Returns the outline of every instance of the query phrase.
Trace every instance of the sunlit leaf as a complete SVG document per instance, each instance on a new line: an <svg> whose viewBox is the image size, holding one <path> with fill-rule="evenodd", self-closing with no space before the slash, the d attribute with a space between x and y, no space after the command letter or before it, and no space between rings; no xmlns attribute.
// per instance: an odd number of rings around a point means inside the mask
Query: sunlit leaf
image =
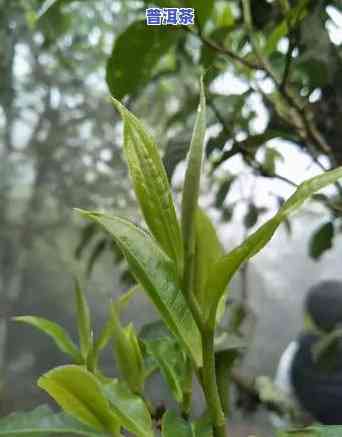
<svg viewBox="0 0 342 437"><path fill-rule="evenodd" d="M122 116L124 124L124 148L130 174L139 204L146 222L151 232L164 250L175 262L181 273L183 262L183 249L181 233L176 213L169 182L158 151L158 148L152 137L148 134L141 122L122 105L118 101L114 100L114 104Z"/></svg>
<svg viewBox="0 0 342 437"><path fill-rule="evenodd" d="M111 318L114 328L113 333L115 357L121 376L127 383L132 392L136 393L140 393L143 391L145 368L144 370L143 358L142 354L135 330L132 324L122 328L118 312L114 304L112 304Z"/></svg>
<svg viewBox="0 0 342 437"><path fill-rule="evenodd" d="M54 413L49 407L44 405L37 408L29 412L22 412L14 413L4 418L0 419L0 436L11 437L45 437L56 434L57 435L65 434L70 435L76 435L88 437L108 437L110 434L99 432L86 426L63 413Z"/></svg>
<svg viewBox="0 0 342 437"><path fill-rule="evenodd" d="M335 182L342 177L342 167L332 170L308 180L302 183L291 197L286 201L275 215L250 236L239 246L224 256L214 264L210 273L207 284L207 288L211 296L211 304L208 310L207 315L213 325L215 322L215 318L217 306L220 299L224 292L226 287L233 276L243 263L260 251L272 237L279 225L293 212L297 209L313 194L328 185Z"/></svg>
<svg viewBox="0 0 342 437"><path fill-rule="evenodd" d="M178 285L177 275L174 263L165 254L149 235L127 220L116 217L110 217L102 214L79 211L87 218L96 221L107 230L121 248L126 257L132 271L159 311L162 318L170 330L180 341L193 358L197 365L202 366L201 338L196 324L188 307L184 297Z"/></svg>
<svg viewBox="0 0 342 437"><path fill-rule="evenodd" d="M83 423L92 427L98 431L117 432L117 428L118 422L116 416L114 416L107 401L102 392L101 385L94 375L81 366L68 365L58 367L48 372L38 379L38 386L47 391L52 398L61 406L64 411Z"/></svg>
<svg viewBox="0 0 342 437"><path fill-rule="evenodd" d="M206 106L203 81L201 79L201 87L200 100L189 152L184 184L182 202L182 229L184 244L185 267L188 271L185 274L185 278L184 289L187 290L191 276L190 269L194 260L195 250L195 241L196 237L195 230L195 223L198 205L198 201L200 185L200 181L204 151L204 142L206 126Z"/></svg>
<svg viewBox="0 0 342 437"><path fill-rule="evenodd" d="M115 380L114 382L103 387L103 392L121 423L124 428L140 437L153 437L154 435L152 428L152 419L144 401L138 396L132 393L125 384Z"/></svg>
<svg viewBox="0 0 342 437"><path fill-rule="evenodd" d="M212 264L218 260L224 253L223 248L219 240L215 229L210 219L204 211L198 207L196 217L196 222L195 226L196 230L195 258L194 267L194 293L201 306L206 306L210 298L207 294L206 283Z"/></svg>
<svg viewBox="0 0 342 437"><path fill-rule="evenodd" d="M77 347L72 340L67 332L62 327L55 323L43 318L31 316L20 316L13 319L13 320L29 324L35 327L46 334L53 339L55 343L61 351L73 358L76 363L82 363L82 357Z"/></svg>

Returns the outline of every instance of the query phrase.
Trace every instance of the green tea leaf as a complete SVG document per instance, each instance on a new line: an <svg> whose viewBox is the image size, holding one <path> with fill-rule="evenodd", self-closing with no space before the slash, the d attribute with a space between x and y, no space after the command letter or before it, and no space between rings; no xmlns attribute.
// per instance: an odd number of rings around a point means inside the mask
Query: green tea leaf
<svg viewBox="0 0 342 437"><path fill-rule="evenodd" d="M219 240L215 229L210 219L204 211L198 207L196 215L196 239L195 248L194 283L194 293L201 307L208 305L208 300L211 296L207 294L206 284L211 266L225 253Z"/></svg>
<svg viewBox="0 0 342 437"><path fill-rule="evenodd" d="M178 416L176 412L169 410L164 414L162 422L162 437L213 437L212 428L210 424L206 418L198 420L192 423L190 423Z"/></svg>
<svg viewBox="0 0 342 437"><path fill-rule="evenodd" d="M144 343L148 354L153 357L156 362L176 401L181 403L183 399L183 389L186 377L186 364L185 355L177 342L171 337L162 338L146 341Z"/></svg>
<svg viewBox="0 0 342 437"><path fill-rule="evenodd" d="M208 309L207 315L214 327L217 306L219 301L224 292L226 287L233 276L243 263L256 254L263 248L272 237L278 227L288 216L302 205L304 201L316 192L328 185L335 182L342 177L342 167L339 168L332 170L308 180L302 183L291 197L286 201L275 215L250 236L240 245L230 252L219 259L212 267L206 286L211 297L211 304Z"/></svg>
<svg viewBox="0 0 342 437"><path fill-rule="evenodd" d="M268 56L272 54L276 49L279 41L288 34L290 30L297 26L300 21L305 17L308 12L307 5L309 2L309 0L299 0L295 7L292 8L287 14L284 20L278 24L267 39L266 44L263 50L264 54Z"/></svg>
<svg viewBox="0 0 342 437"><path fill-rule="evenodd" d="M249 229L250 228L254 226L257 222L259 217L259 211L255 204L254 203L250 203L249 202L248 209L245 216L244 215L244 220L243 220L245 228Z"/></svg>
<svg viewBox="0 0 342 437"><path fill-rule="evenodd" d="M52 6L56 5L59 0L45 0L42 4L37 14L37 18L40 18L49 11Z"/></svg>
<svg viewBox="0 0 342 437"><path fill-rule="evenodd" d="M93 334L91 326L90 312L89 307L87 302L83 291L81 288L80 282L76 277L75 282L75 293L77 313L78 330L80 343L80 347L83 358L86 360L89 352L91 350L93 342Z"/></svg>
<svg viewBox="0 0 342 437"><path fill-rule="evenodd" d="M234 176L229 176L227 179L222 182L217 192L215 202L215 207L218 208L222 208L224 202L235 178Z"/></svg>
<svg viewBox="0 0 342 437"><path fill-rule="evenodd" d="M185 267L188 271L185 272L184 288L187 293L191 275L191 268L195 254L195 223L198 204L200 181L204 151L204 142L206 126L206 107L203 80L201 80L201 86L200 103L198 109L197 116L190 146L188 161L184 184L182 202L182 230L184 246Z"/></svg>
<svg viewBox="0 0 342 437"><path fill-rule="evenodd" d="M131 178L137 198L145 220L152 234L164 250L176 263L178 270L181 275L183 263L183 246L181 233L172 196L171 188L155 142L145 129L141 122L122 105L118 101L114 100L114 105L120 113L123 119L124 125L124 148Z"/></svg>
<svg viewBox="0 0 342 437"><path fill-rule="evenodd" d="M155 68L163 56L171 50L173 45L176 45L180 32L176 29L171 29L165 26L147 26L145 21L135 21L116 38L111 55L107 61L106 72L106 79L111 95L119 99L125 96L134 94L150 81L155 72Z"/></svg>
<svg viewBox="0 0 342 437"><path fill-rule="evenodd" d="M81 422L101 432L108 431L108 432L117 431L118 420L113 414L106 399L103 394L101 385L95 376L84 368L80 366L70 365L58 367L48 372L38 379L38 386L47 391L52 398L63 408L63 410Z"/></svg>
<svg viewBox="0 0 342 437"><path fill-rule="evenodd" d="M59 349L64 353L70 356L76 363L80 363L83 361L80 353L77 347L72 340L67 332L62 327L55 323L43 318L31 316L20 316L12 319L15 321L26 323L32 325L52 338Z"/></svg>
<svg viewBox="0 0 342 437"><path fill-rule="evenodd" d="M233 11L231 6L228 2L224 1L216 1L215 4L214 19L216 28L220 28L224 27L228 28L233 27L235 23L235 19Z"/></svg>
<svg viewBox="0 0 342 437"><path fill-rule="evenodd" d="M61 435L61 434L85 436L86 437L108 437L107 433L98 432L95 430L86 426L63 413L55 413L47 406L43 405L38 407L32 411L28 412L23 412L13 413L5 418L0 419L0 436L11 437L46 437L53 434Z"/></svg>
<svg viewBox="0 0 342 437"><path fill-rule="evenodd" d="M334 233L334 226L332 222L327 222L319 227L314 233L310 239L309 248L309 252L311 257L316 260L320 258L324 252L332 248Z"/></svg>
<svg viewBox="0 0 342 437"><path fill-rule="evenodd" d="M207 21L210 17L213 11L214 4L214 0L188 0L189 7L190 7L194 8L196 20L201 27L205 25Z"/></svg>
<svg viewBox="0 0 342 437"><path fill-rule="evenodd" d="M121 325L118 312L114 304L112 304L111 318L114 328L113 332L115 357L121 375L133 393L141 393L143 390L145 372L142 353L140 347L133 325L131 324L124 328Z"/></svg>
<svg viewBox="0 0 342 437"><path fill-rule="evenodd" d="M132 393L125 384L115 380L114 382L103 387L103 392L124 428L140 437L153 437L154 435L152 428L152 422L150 414L143 400L138 396Z"/></svg>
<svg viewBox="0 0 342 437"><path fill-rule="evenodd" d="M159 311L166 325L184 346L199 367L202 363L202 357L201 336L183 295L178 285L178 280L174 262L165 254L149 235L127 220L116 217L110 217L102 214L79 211L87 218L96 221L107 230L121 248L127 259L131 270Z"/></svg>
<svg viewBox="0 0 342 437"><path fill-rule="evenodd" d="M170 410L165 413L163 417L162 424L162 437L194 437L192 431L191 424L178 416L176 412Z"/></svg>
<svg viewBox="0 0 342 437"><path fill-rule="evenodd" d="M336 425L323 425L321 426L312 426L305 428L289 430L284 430L286 431L281 430L277 432L277 437L340 437L342 432L342 426Z"/></svg>

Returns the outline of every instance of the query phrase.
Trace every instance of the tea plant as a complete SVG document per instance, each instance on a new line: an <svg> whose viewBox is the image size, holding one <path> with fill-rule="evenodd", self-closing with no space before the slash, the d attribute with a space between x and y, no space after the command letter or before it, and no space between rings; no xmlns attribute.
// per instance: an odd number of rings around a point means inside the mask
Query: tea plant
<svg viewBox="0 0 342 437"><path fill-rule="evenodd" d="M136 287L109 304L109 317L100 335L94 339L89 308L78 281L75 288L79 341L77 346L65 330L51 321L31 316L17 317L17 321L31 324L48 334L62 351L70 357L71 364L54 368L39 378L38 385L50 395L62 409L62 413L54 413L45 405L29 413L16 413L0 421L0 435L35 436L66 433L87 436L120 436L123 429L140 437L150 437L159 432L158 422L160 415L144 395L145 380L156 370L160 371L179 406L179 412L169 411L162 415L161 433L162 437L223 437L227 435L227 407L224 397L230 363L224 361L216 362L218 341L216 334L218 321L222 315L222 306L230 280L244 262L259 252L269 241L280 224L312 194L342 177L341 167L305 181L282 206L278 212L240 245L229 252L225 253L210 219L198 204L206 122L206 106L204 90L201 83L201 97L187 161L180 218L178 218L169 182L159 154L157 145L139 120L117 101L113 101L124 122L124 149L134 190L148 231L123 218L90 211L77 210L82 217L95 223L110 235L125 257L138 285L149 297L159 312L162 320L146 327L138 336L132 324L123 327L120 320L121 313L136 291ZM108 378L99 368L99 354L112 341L120 378ZM198 420L191 420L192 385L194 376L198 379L206 400L206 410ZM241 346L228 340L227 351Z"/></svg>

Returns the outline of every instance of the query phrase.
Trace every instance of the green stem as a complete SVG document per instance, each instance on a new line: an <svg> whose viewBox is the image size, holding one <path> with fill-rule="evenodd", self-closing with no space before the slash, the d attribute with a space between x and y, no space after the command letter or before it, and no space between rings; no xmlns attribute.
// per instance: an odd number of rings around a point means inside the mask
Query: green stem
<svg viewBox="0 0 342 437"><path fill-rule="evenodd" d="M210 328L204 331L202 338L203 348L203 359L202 380L203 388L209 410L213 423L214 433L214 437L226 437L226 422L222 407L217 385L216 377L215 364L214 341L214 330Z"/></svg>
<svg viewBox="0 0 342 437"><path fill-rule="evenodd" d="M186 373L185 386L183 392L183 401L181 407L182 417L186 420L188 420L191 411L192 391L192 382L193 372L192 363L191 361L187 356L186 361Z"/></svg>

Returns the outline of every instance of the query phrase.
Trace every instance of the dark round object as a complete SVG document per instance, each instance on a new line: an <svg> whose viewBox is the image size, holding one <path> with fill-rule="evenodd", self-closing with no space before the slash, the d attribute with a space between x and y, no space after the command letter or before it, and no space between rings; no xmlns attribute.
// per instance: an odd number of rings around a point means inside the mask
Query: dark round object
<svg viewBox="0 0 342 437"><path fill-rule="evenodd" d="M325 331L332 331L338 324L342 324L342 281L330 280L328 281L323 281L311 288L308 293L305 304L306 310L318 328Z"/></svg>
<svg viewBox="0 0 342 437"><path fill-rule="evenodd" d="M313 345L317 342L319 337L310 333L309 335L303 335L299 340L299 347L294 357L291 369L291 376L292 384L296 397L304 409L313 416L314 419L324 424L333 425L342 424L342 343L341 341L334 352L333 365L326 366L323 362L314 362L313 358L312 349Z"/></svg>

